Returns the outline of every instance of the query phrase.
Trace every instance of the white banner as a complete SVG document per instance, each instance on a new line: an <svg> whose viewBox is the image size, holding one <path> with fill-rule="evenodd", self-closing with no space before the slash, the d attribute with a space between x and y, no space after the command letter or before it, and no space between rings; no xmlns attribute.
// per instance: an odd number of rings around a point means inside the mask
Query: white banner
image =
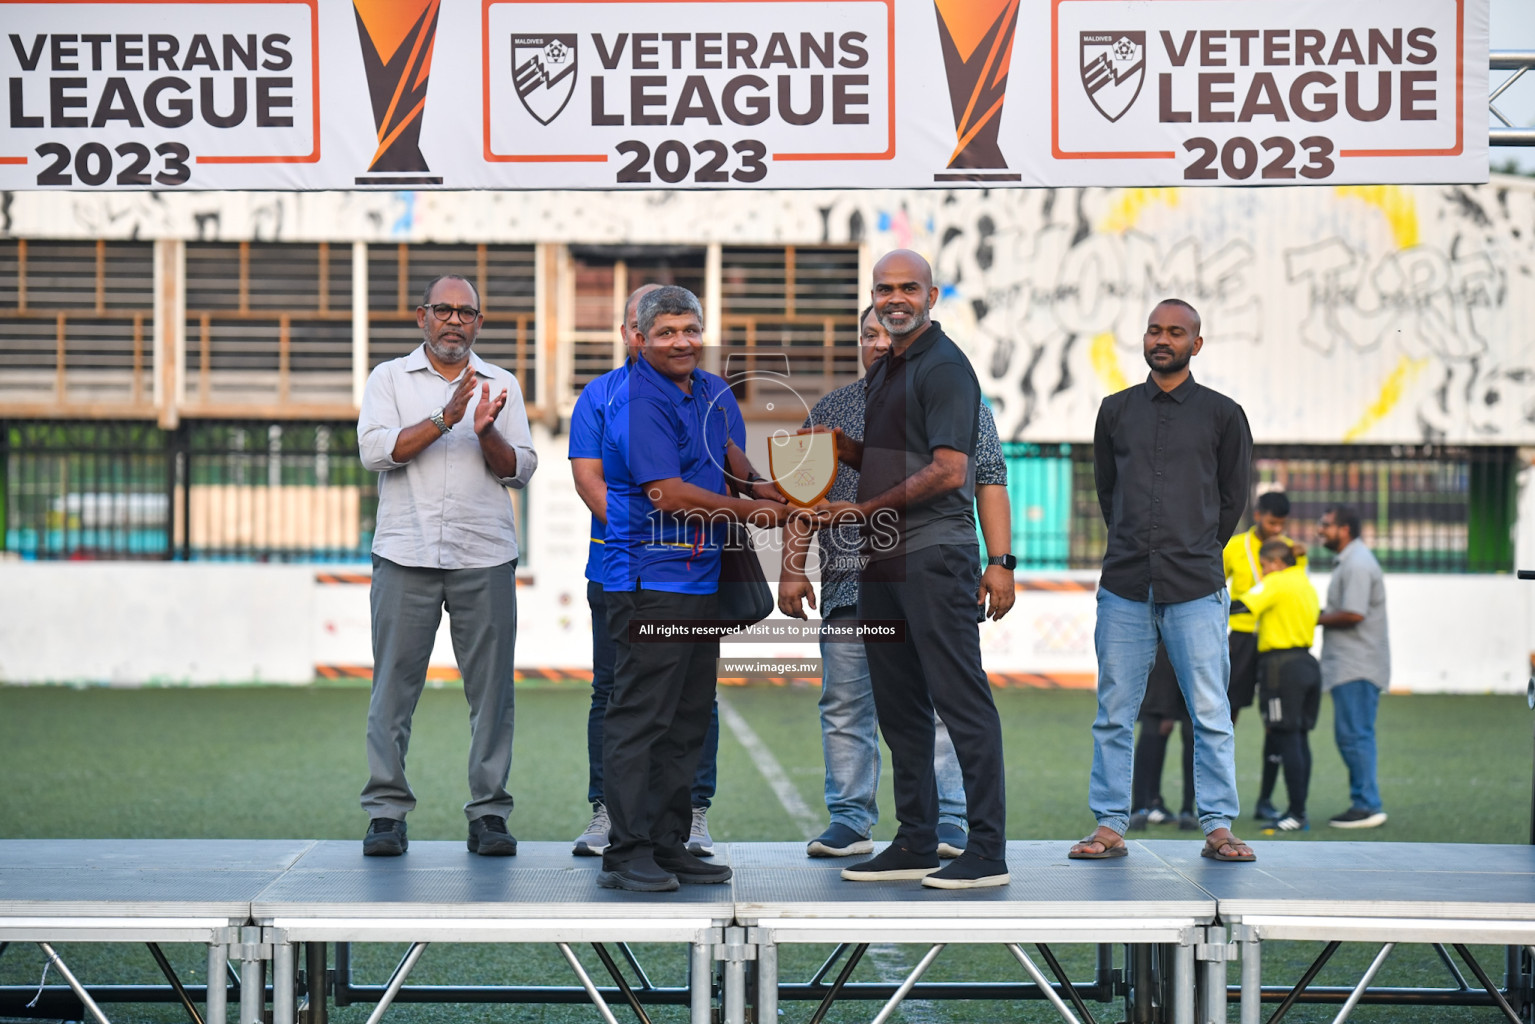
<svg viewBox="0 0 1535 1024"><path fill-rule="evenodd" d="M1488 0L748 0L625 2L594 0L274 0L0 3L0 69L7 112L0 140L0 189L790 188L1479 182L1487 179Z"/></svg>

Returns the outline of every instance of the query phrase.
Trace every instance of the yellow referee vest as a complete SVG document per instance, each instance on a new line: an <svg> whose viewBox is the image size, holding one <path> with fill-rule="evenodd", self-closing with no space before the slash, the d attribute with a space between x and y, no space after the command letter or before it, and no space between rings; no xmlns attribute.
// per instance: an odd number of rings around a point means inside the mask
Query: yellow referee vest
<svg viewBox="0 0 1535 1024"><path fill-rule="evenodd" d="M1258 560L1258 551L1262 543L1254 527L1230 538L1223 550L1223 565L1229 593L1234 603L1240 599L1240 595L1253 588L1263 577ZM1235 613L1230 616L1229 627L1232 632L1253 633L1257 628L1257 620L1255 615L1248 613ZM1309 561L1303 556L1297 560L1297 566L1305 571ZM1277 539L1293 543L1286 535L1280 535Z"/></svg>
<svg viewBox="0 0 1535 1024"><path fill-rule="evenodd" d="M1299 564L1265 576L1261 582L1238 597L1257 617L1257 647L1259 652L1296 648L1308 648L1312 645L1320 611L1319 596L1303 570Z"/></svg>

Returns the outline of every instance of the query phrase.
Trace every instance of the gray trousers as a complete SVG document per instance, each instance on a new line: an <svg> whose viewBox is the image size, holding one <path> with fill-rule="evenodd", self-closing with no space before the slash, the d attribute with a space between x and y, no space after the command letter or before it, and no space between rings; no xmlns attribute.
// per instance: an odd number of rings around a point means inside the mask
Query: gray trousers
<svg viewBox="0 0 1535 1024"><path fill-rule="evenodd" d="M470 710L469 801L463 810L470 821L485 815L509 816L514 801L505 787L512 759L514 716L513 661L516 630L516 560L490 568L450 570L402 566L374 555L370 598L374 671L367 725L367 750L370 777L361 794L361 806L369 816L403 820L417 803L404 774L412 717L424 685L430 655L444 608L449 614L451 636Z"/></svg>

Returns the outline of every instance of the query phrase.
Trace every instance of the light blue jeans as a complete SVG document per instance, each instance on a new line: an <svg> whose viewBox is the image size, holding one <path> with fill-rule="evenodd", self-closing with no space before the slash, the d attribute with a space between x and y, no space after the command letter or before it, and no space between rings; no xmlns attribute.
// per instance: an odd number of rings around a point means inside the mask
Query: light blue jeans
<svg viewBox="0 0 1535 1024"><path fill-rule="evenodd" d="M1127 831L1132 791L1134 727L1161 637L1194 722L1194 770L1196 806L1204 833L1229 826L1239 812L1234 760L1234 733L1228 701L1229 651L1226 636L1229 602L1225 589L1193 601L1173 603L1128 600L1099 587L1095 644L1098 666L1098 714L1093 726L1094 752L1089 789L1090 808L1098 823L1123 835Z"/></svg>
<svg viewBox="0 0 1535 1024"><path fill-rule="evenodd" d="M1377 780L1377 755L1375 724L1381 691L1369 680L1357 679L1339 685L1330 690L1334 704L1336 744L1349 771L1351 808L1377 812L1383 808Z"/></svg>
<svg viewBox="0 0 1535 1024"><path fill-rule="evenodd" d="M825 800L832 823L841 823L867 837L878 820L877 791L881 765L876 712L864 644L821 641L823 669L822 689L819 701L825 771ZM966 809L963 780L953 743L941 721L935 717L935 770L940 810L939 823L967 828ZM854 617L855 608L839 609L828 618Z"/></svg>

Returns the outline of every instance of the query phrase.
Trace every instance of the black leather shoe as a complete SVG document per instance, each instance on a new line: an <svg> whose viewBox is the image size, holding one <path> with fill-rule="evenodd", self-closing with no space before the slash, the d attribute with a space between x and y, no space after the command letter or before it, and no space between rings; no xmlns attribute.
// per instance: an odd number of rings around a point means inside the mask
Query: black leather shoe
<svg viewBox="0 0 1535 1024"><path fill-rule="evenodd" d="M613 870L604 870L599 873L597 880L599 887L639 892L656 892L673 891L679 888L679 877L661 868L651 859L645 858Z"/></svg>
<svg viewBox="0 0 1535 1024"><path fill-rule="evenodd" d="M404 853L408 847L406 824L403 820L384 818L373 818L363 841L363 856L398 856Z"/></svg>
<svg viewBox="0 0 1535 1024"><path fill-rule="evenodd" d="M517 840L508 833L504 818L492 815L486 815L470 822L467 843L468 851L484 856L514 856L517 851Z"/></svg>
<svg viewBox="0 0 1535 1024"><path fill-rule="evenodd" d="M673 874L681 884L717 884L729 881L733 875L731 868L726 865L706 861L688 851L684 850L673 853L655 855L655 862L661 870Z"/></svg>

